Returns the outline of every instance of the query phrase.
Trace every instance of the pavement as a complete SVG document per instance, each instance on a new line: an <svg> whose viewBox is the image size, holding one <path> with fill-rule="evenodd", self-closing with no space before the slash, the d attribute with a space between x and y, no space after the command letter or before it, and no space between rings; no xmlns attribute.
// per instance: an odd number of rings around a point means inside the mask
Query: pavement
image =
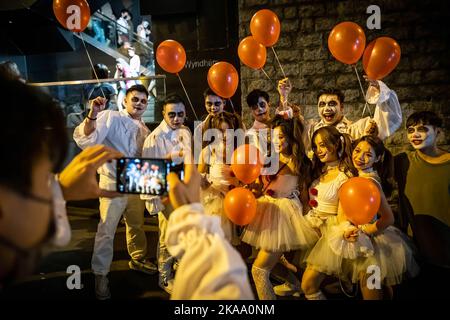
<svg viewBox="0 0 450 320"><path fill-rule="evenodd" d="M98 210L92 203L88 206L80 207L69 206L68 211L70 224L72 229L72 238L70 244L66 247L48 252L33 275L16 284L0 293L0 298L15 299L74 300L95 300L94 277L90 268L95 235L99 217ZM129 257L126 246L125 224L119 223L114 242L114 255L109 276L112 299L123 299L132 300L136 299L169 300L169 295L158 286L158 275L149 275L132 270L128 268ZM146 212L144 229L148 240L149 258L155 261L158 236L158 223L157 216L150 216ZM78 266L81 272L81 279L79 288L69 289L67 284L69 277L73 274L66 272L70 266ZM414 285L409 284L404 288L396 289L395 299L401 299L415 298L417 289ZM271 276L274 285L282 282L281 270L278 264ZM251 253L251 248L244 244L237 248L245 260ZM351 299L339 292L333 295L327 295L332 299ZM301 297L279 297L280 300L305 300ZM251 264L248 264L248 269L251 270ZM252 280L250 272L248 279ZM252 283L253 288L256 297L256 292ZM361 299L357 294L356 299Z"/></svg>

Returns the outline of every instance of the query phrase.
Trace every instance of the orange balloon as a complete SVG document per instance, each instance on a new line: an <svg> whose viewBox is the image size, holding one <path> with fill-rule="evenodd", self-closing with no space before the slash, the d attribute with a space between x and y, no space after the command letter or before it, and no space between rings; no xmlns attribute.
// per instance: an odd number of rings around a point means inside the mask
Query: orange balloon
<svg viewBox="0 0 450 320"><path fill-rule="evenodd" d="M276 14L272 11L267 9L263 9L255 13L252 18L250 24L250 30L255 40L268 47L275 45L278 40L280 33L281 28L279 19Z"/></svg>
<svg viewBox="0 0 450 320"><path fill-rule="evenodd" d="M182 45L178 42L174 40L166 40L159 44L156 53L156 59L160 67L167 72L172 73L177 73L181 71L184 67L186 63L186 54L185 50Z"/></svg>
<svg viewBox="0 0 450 320"><path fill-rule="evenodd" d="M339 191L339 200L347 219L356 225L368 224L376 215L380 207L381 198L380 197L380 192L375 183L366 178L359 177L355 177L350 179L342 185Z"/></svg>
<svg viewBox="0 0 450 320"><path fill-rule="evenodd" d="M73 32L81 32L88 26L90 19L90 10L88 2L85 0L53 0L53 10L56 17L59 23L65 28Z"/></svg>
<svg viewBox="0 0 450 320"><path fill-rule="evenodd" d="M248 36L241 41L238 47L238 55L241 61L246 65L251 68L256 69L261 69L264 65L266 61L266 48L260 43L255 40L253 36Z"/></svg>
<svg viewBox="0 0 450 320"><path fill-rule="evenodd" d="M255 218L256 214L256 208L257 206L256 199L252 192L247 189L240 187L233 189L226 194L224 201L224 210L226 215L234 224L242 226L249 224Z"/></svg>
<svg viewBox="0 0 450 320"><path fill-rule="evenodd" d="M229 98L233 96L236 91L238 86L239 78L238 74L234 66L230 63L221 61L216 63L212 66L210 68L207 75L207 80L210 87L217 95L223 98Z"/></svg>
<svg viewBox="0 0 450 320"><path fill-rule="evenodd" d="M378 80L383 78L393 71L400 61L401 51L399 44L393 39L389 37L380 37L370 42L364 52L363 59L363 67L369 79L374 80Z"/></svg>
<svg viewBox="0 0 450 320"><path fill-rule="evenodd" d="M361 57L364 51L366 39L363 29L358 24L351 22L342 22L335 26L332 30L328 38L328 46L331 53L337 60L346 64L355 64Z"/></svg>
<svg viewBox="0 0 450 320"><path fill-rule="evenodd" d="M237 178L245 184L249 184L255 181L258 177L263 166L261 159L261 155L259 149L251 144L245 144L240 146L233 152L232 157L232 162L231 167L233 172Z"/></svg>

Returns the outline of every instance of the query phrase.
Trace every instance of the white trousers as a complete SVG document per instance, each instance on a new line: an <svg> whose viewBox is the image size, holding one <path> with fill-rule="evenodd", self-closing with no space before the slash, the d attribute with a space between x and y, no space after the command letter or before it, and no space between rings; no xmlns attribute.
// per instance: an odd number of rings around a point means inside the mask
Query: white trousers
<svg viewBox="0 0 450 320"><path fill-rule="evenodd" d="M126 223L126 235L128 254L134 259L140 259L145 257L147 253L147 241L145 233L143 229L144 221L144 213L145 203L140 199L139 195L127 195L127 196L112 198L100 198L100 219L95 239L92 261L92 269L94 274L102 275L106 275L110 272L110 267L113 257L114 248L113 248L116 229L122 215L124 215Z"/></svg>

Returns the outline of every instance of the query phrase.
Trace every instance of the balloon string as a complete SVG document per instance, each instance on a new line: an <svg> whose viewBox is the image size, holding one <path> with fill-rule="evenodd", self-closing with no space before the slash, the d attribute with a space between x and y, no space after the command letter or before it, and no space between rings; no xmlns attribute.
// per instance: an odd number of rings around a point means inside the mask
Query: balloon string
<svg viewBox="0 0 450 320"><path fill-rule="evenodd" d="M283 74L284 78L286 78L286 75L282 66L279 60L278 55L277 55L275 50L273 46L271 48L274 54L279 66L280 66L280 68Z"/></svg>
<svg viewBox="0 0 450 320"><path fill-rule="evenodd" d="M83 44L85 50L87 55L92 69L95 76L97 80L97 83L100 84L100 82L94 67L90 56L86 46L81 32L77 33L79 34ZM101 84L100 87L99 87L102 93L104 99L105 98L106 100L106 97L102 89Z"/></svg>
<svg viewBox="0 0 450 320"><path fill-rule="evenodd" d="M198 118L194 108L187 92L185 88L181 78L177 72L176 75L178 78L181 84L185 94L187 98L190 105L191 109L193 112L196 120L198 120Z"/></svg>
<svg viewBox="0 0 450 320"><path fill-rule="evenodd" d="M263 68L260 69L268 79L268 80L272 80L271 79L268 74L267 74Z"/></svg>
<svg viewBox="0 0 450 320"><path fill-rule="evenodd" d="M357 71L356 64L352 66L353 67L355 71L359 84L361 90L365 103L363 110L362 116L363 118L365 113L366 107L369 113L370 117L372 117L371 111L369 106L368 105L367 100L366 100L364 91L359 75Z"/></svg>
<svg viewBox="0 0 450 320"><path fill-rule="evenodd" d="M232 108L233 112L234 113L235 113L235 109L233 103L231 99L228 99Z"/></svg>

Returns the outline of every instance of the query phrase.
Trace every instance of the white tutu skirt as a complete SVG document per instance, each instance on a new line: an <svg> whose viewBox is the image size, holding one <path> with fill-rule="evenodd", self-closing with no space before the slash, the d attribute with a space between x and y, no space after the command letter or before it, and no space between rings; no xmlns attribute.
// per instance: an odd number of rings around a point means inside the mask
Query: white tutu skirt
<svg viewBox="0 0 450 320"><path fill-rule="evenodd" d="M219 216L221 219L221 227L224 233L225 237L231 244L235 246L240 244L240 239L237 230L237 226L233 222L229 220L224 211L224 194L220 191L211 186L206 189L201 191L201 202L204 208L205 214Z"/></svg>
<svg viewBox="0 0 450 320"><path fill-rule="evenodd" d="M374 269L378 267L380 272L380 282L385 285L391 286L401 283L405 277L413 277L418 274L419 268L414 258L414 254L413 247L410 243L409 239L394 227L388 227L381 233L371 238L373 253L368 256L361 256L354 259L348 259L336 254L330 245L331 231L332 227L337 225L337 217L331 217L327 220L327 224L322 236L310 252L306 258L306 263L308 267L319 272L334 276L357 284L363 274L369 276L374 274Z"/></svg>
<svg viewBox="0 0 450 320"><path fill-rule="evenodd" d="M242 236L242 241L260 249L271 252L286 252L296 250L302 250L312 247L319 237L317 233L306 220L302 213L302 206L299 200L296 198L291 199L287 198L275 198L265 195L257 200L257 209L255 218L245 229Z"/></svg>

